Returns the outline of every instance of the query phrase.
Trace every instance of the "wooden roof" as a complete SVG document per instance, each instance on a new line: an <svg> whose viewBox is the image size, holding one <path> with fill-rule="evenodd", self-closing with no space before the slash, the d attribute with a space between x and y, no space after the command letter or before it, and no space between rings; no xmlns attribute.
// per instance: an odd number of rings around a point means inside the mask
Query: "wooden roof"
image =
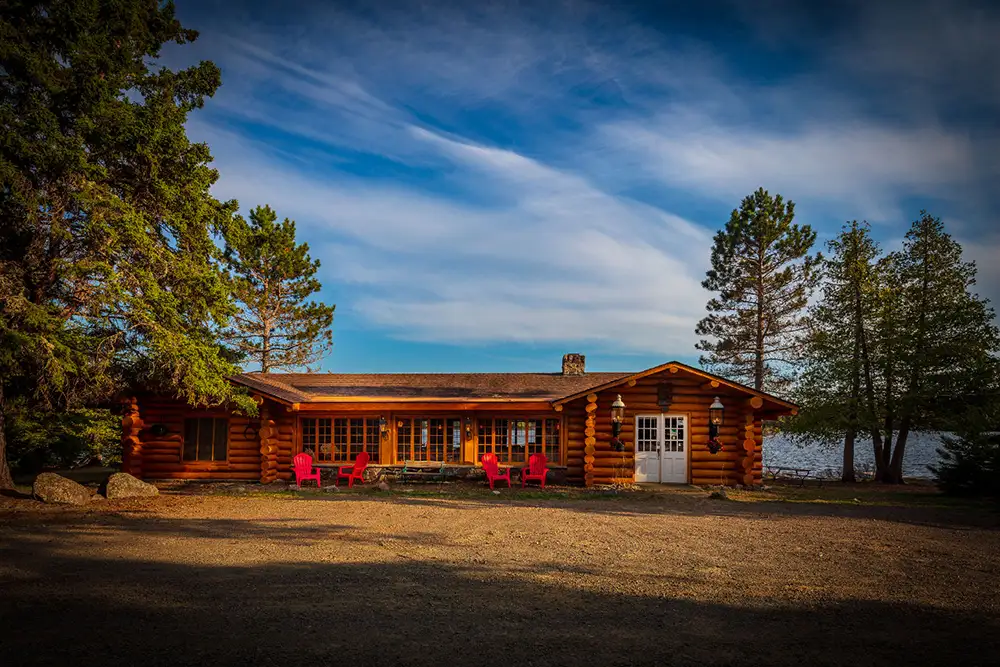
<svg viewBox="0 0 1000 667"><path fill-rule="evenodd" d="M560 373L416 373L350 374L310 373L299 374L273 373L268 374L248 373L233 378L235 382L287 402L295 403L370 400L411 400L552 401L591 387L627 377L629 373L598 373L578 375L564 375Z"/></svg>
<svg viewBox="0 0 1000 667"><path fill-rule="evenodd" d="M771 409L783 412L795 412L798 406L790 402L676 361L637 372L591 372L580 375L564 375L560 373L390 373L368 374L302 373L244 373L231 379L237 383L282 402L291 404L376 401L391 402L421 401L504 402L548 402L557 406L591 393L622 385L632 380L663 372L683 372L693 374L724 386L762 399L771 405Z"/></svg>

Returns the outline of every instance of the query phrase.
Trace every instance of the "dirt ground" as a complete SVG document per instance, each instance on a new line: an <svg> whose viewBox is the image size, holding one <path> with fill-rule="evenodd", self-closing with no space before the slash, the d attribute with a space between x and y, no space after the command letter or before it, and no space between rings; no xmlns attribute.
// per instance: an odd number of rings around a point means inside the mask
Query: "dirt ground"
<svg viewBox="0 0 1000 667"><path fill-rule="evenodd" d="M899 502L850 490L791 492L782 496L735 494L728 500L710 500L702 490L598 496L485 491L451 496L433 493L191 494L174 492L142 501L96 501L84 509L51 508L29 499L0 498L0 663L7 665L56 664L450 665L637 665L652 664L829 665L1000 665L1000 520L988 506L941 505L930 496Z"/></svg>

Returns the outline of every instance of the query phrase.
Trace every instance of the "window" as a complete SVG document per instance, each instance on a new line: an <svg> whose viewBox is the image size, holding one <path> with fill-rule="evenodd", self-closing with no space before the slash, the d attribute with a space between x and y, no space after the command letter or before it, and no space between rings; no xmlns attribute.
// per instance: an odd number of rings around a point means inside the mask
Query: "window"
<svg viewBox="0 0 1000 667"><path fill-rule="evenodd" d="M478 442L477 461L484 454L490 452L495 454L500 463L526 463L530 454L543 453L552 464L559 464L561 460L560 435L560 419L496 418L479 418L478 423Z"/></svg>
<svg viewBox="0 0 1000 667"><path fill-rule="evenodd" d="M311 455L316 462L331 463L351 463L362 451L367 452L374 463L379 461L380 430L378 417L344 417L342 418L300 418L302 445L302 451Z"/></svg>
<svg viewBox="0 0 1000 667"><path fill-rule="evenodd" d="M444 418L401 418L397 420L397 461L427 461L457 463L461 461L462 426L461 419L452 417Z"/></svg>
<svg viewBox="0 0 1000 667"><path fill-rule="evenodd" d="M229 425L228 418L208 417L200 418L185 418L184 423L183 461L202 461L207 462L218 461L227 462Z"/></svg>

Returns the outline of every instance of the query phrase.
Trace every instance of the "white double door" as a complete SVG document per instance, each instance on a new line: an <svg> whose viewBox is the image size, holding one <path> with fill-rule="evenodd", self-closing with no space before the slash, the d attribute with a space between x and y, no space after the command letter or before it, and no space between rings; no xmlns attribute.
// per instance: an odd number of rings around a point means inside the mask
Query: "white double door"
<svg viewBox="0 0 1000 667"><path fill-rule="evenodd" d="M635 482L688 483L687 455L688 443L688 430L685 416L668 414L653 414L649 415L636 415L635 420Z"/></svg>

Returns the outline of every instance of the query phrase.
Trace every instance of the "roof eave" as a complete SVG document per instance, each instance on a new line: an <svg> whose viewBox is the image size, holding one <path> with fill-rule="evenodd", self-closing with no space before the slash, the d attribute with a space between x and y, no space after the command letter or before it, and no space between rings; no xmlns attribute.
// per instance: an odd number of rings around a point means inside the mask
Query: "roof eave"
<svg viewBox="0 0 1000 667"><path fill-rule="evenodd" d="M594 393L626 384L660 372L667 371L675 373L681 370L715 381L721 385L759 397L765 401L777 406L792 414L796 414L799 406L790 402L702 370L697 369L677 361L672 361L618 379L599 384L552 401L553 406L561 405Z"/></svg>

